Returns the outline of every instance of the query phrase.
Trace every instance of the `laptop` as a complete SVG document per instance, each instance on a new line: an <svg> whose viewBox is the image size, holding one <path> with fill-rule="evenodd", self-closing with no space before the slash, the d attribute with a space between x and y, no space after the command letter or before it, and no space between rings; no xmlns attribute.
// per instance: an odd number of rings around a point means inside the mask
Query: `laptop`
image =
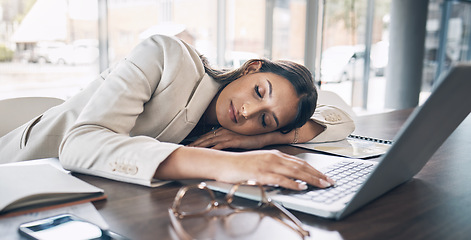
<svg viewBox="0 0 471 240"><path fill-rule="evenodd" d="M471 112L471 78L471 64L460 64L453 67L447 74L443 75L439 84L434 90L425 103L414 111L406 121L396 136L389 150L376 161L346 158L328 155L309 153L304 153L296 156L304 159L317 169L336 180L337 186L326 189L310 187L305 191L294 191L276 187L267 187L267 196L287 208L326 218L341 219L395 187L409 180L420 171L434 153ZM207 184L211 189L224 192L228 191L231 185L214 181L208 181ZM256 194L249 187L240 192L239 196L250 199L257 199Z"/></svg>

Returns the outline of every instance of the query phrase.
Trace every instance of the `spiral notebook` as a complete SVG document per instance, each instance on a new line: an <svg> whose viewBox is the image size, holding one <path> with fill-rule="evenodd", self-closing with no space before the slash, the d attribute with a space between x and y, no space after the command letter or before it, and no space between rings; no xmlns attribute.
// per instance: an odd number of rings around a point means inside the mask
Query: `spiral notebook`
<svg viewBox="0 0 471 240"><path fill-rule="evenodd" d="M291 144L294 146L298 147L331 154L345 157L354 158L359 158L363 159L368 158L379 156L387 152L393 142L392 141L369 137L356 135L350 135L345 139L340 141L320 143L313 143Z"/></svg>

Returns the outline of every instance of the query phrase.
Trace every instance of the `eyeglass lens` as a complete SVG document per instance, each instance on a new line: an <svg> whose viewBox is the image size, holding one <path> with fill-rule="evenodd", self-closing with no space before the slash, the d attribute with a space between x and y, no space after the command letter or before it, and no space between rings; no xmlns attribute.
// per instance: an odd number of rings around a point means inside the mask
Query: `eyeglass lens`
<svg viewBox="0 0 471 240"><path fill-rule="evenodd" d="M257 212L248 211L246 212L240 212L231 214L224 219L224 226L226 234L230 236L246 236L251 234L255 232L258 228L263 217L264 216Z"/></svg>
<svg viewBox="0 0 471 240"><path fill-rule="evenodd" d="M201 189L196 187L194 188L189 188L182 197L180 202L179 209L180 213L187 214L198 214L203 213L209 210L211 206L213 199L208 189Z"/></svg>
<svg viewBox="0 0 471 240"><path fill-rule="evenodd" d="M263 198L263 188L257 185L256 185L239 184L234 186L232 190L233 190L232 201L230 204L233 208L240 209L255 209L259 207L263 204L264 199ZM250 199L248 199L241 196L249 197L250 195ZM247 193L251 193L248 196Z"/></svg>

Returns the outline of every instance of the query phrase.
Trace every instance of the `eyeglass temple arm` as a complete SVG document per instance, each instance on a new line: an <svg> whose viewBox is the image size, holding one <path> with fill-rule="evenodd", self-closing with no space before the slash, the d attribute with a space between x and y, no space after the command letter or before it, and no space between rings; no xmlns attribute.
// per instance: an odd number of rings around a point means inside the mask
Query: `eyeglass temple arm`
<svg viewBox="0 0 471 240"><path fill-rule="evenodd" d="M273 206L279 210L282 214L283 215L290 220L298 227L297 231L305 237L310 236L310 232L306 230L303 229L302 224L295 216L283 207L276 202L269 200L269 204L273 205Z"/></svg>
<svg viewBox="0 0 471 240"><path fill-rule="evenodd" d="M272 205L279 210L282 214L283 215L294 223L298 228L299 229L293 229L297 231L305 237L310 235L309 231L304 230L300 221L293 215L283 207L281 206L277 203L268 198L267 197L262 185L252 180L248 180L235 185L232 187L226 196L226 200L229 204L230 205L233 199L235 192L239 186L245 184L254 186L258 186L261 190L261 196L262 202L267 203L270 205ZM291 229L292 227L288 225ZM285 224L287 223L281 222Z"/></svg>
<svg viewBox="0 0 471 240"><path fill-rule="evenodd" d="M177 219L173 210L174 209L169 208L169 213L172 225L178 236L180 238L183 240L191 240L193 239L184 229Z"/></svg>

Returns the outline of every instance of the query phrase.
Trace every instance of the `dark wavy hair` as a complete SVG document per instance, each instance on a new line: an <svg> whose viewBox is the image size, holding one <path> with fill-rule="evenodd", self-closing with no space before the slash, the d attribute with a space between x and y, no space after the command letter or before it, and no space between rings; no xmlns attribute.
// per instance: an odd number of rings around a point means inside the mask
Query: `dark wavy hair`
<svg viewBox="0 0 471 240"><path fill-rule="evenodd" d="M273 61L266 59L253 59L246 61L243 65L238 68L230 70L224 69L216 69L211 67L206 57L200 56L202 60L206 73L220 83L223 88L233 81L243 76L245 70L252 62L260 61L262 64L258 72L268 72L276 74L287 79L294 87L298 97L300 99L296 116L294 120L285 126L282 127L278 130L283 133L287 133L296 128L303 126L310 118L313 114L316 108L317 100L318 96L312 73L304 66L291 61L281 60L277 61Z"/></svg>

